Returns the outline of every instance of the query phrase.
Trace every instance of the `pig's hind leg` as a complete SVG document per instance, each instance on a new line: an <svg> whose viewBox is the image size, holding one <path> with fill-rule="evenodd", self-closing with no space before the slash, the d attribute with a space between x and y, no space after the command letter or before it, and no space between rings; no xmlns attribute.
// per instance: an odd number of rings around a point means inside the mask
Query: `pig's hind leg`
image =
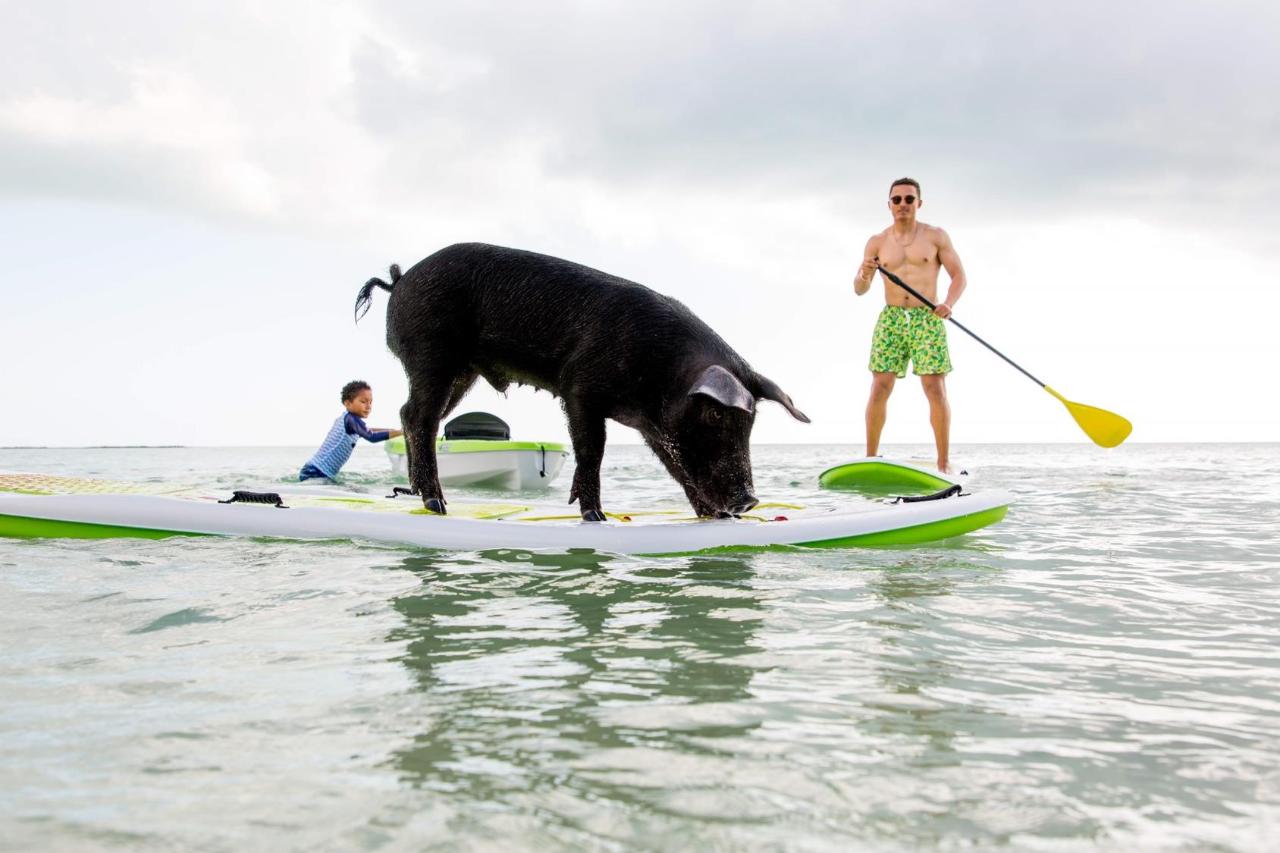
<svg viewBox="0 0 1280 853"><path fill-rule="evenodd" d="M583 521L605 521L606 517L601 507L600 484L600 471L606 439L606 427L604 415L582 400L567 398L563 404L568 418L570 435L574 450L575 468L569 503L578 502Z"/></svg>
<svg viewBox="0 0 1280 853"><path fill-rule="evenodd" d="M409 477L414 493L421 495L425 508L444 515L446 503L439 480L436 453L436 440L441 422L463 397L475 382L476 374L471 370L448 381L443 371L428 369L421 372L411 371L410 376L425 377L418 379L410 379L409 399L401 410L401 418L409 449Z"/></svg>
<svg viewBox="0 0 1280 853"><path fill-rule="evenodd" d="M408 423L413 420L411 412L407 411L410 404L406 404L401 410L402 429L406 435L406 452L407 474L412 487L411 493L420 496L421 492L414 477L414 449L413 442L408 435L409 431ZM443 420L452 411L475 383L477 377L474 372L455 381L445 406L444 411L439 420ZM434 448L435 444L433 439L430 445Z"/></svg>

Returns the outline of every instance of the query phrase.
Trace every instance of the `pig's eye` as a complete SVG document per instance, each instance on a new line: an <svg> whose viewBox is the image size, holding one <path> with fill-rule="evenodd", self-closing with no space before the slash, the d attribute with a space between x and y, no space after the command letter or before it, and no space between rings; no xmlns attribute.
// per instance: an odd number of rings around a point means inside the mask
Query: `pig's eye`
<svg viewBox="0 0 1280 853"><path fill-rule="evenodd" d="M721 420L722 414L718 408L709 408L705 414L705 421L712 423L717 423Z"/></svg>

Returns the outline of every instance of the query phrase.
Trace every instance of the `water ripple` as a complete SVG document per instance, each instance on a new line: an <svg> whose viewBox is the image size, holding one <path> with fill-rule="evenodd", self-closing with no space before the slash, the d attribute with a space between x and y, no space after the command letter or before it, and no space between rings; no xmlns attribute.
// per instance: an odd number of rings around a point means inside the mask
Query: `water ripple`
<svg viewBox="0 0 1280 853"><path fill-rule="evenodd" d="M929 848L1270 850L1280 818L1280 524L1280 453L1276 446L1135 447L1107 453L1079 446L962 447L974 484L1012 489L1019 501L1001 526L930 548L649 559L504 550L444 554L343 542L299 544L231 540L0 543L0 792L0 827L16 847L310 847L916 849ZM47 451L43 471L171 480L206 472L221 484L283 477L293 461L286 451ZM841 499L817 490L811 477L849 448L757 448L757 490L769 499L816 503ZM605 494L635 502L680 499L643 449L615 448L606 464ZM357 456L356 481L382 488L381 460Z"/></svg>

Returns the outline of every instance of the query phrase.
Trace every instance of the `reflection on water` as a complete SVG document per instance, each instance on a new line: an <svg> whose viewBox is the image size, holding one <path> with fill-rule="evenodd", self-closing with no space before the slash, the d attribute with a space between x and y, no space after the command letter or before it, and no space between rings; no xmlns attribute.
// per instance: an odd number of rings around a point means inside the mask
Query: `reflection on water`
<svg viewBox="0 0 1280 853"><path fill-rule="evenodd" d="M925 745L917 762L933 766L954 760L951 745L960 721L956 709L931 701L928 697L931 688L946 684L953 671L945 650L937 647L935 627L938 620L936 612L917 606L923 598L949 596L954 585L947 574L922 572L917 561L906 559L894 566L875 573L866 588L883 602L885 612L872 618L871 622L881 627L880 648L876 657L878 678L885 693L893 697L893 702L867 701L867 708L879 712L869 724L879 735L897 735L923 740Z"/></svg>
<svg viewBox="0 0 1280 853"><path fill-rule="evenodd" d="M761 650L752 641L761 602L752 590L750 562L736 557L696 557L664 565L652 565L586 552L558 555L503 550L482 552L475 560L442 562L410 557L400 567L421 579L420 587L392 602L405 621L387 639L407 644L403 659L433 711L410 746L397 754L397 765L414 784L483 799L505 790L537 790L548 786L593 787L603 781L622 799L626 785L608 785L599 757L635 748L663 748L676 724L686 751L703 751L705 741L742 734L759 722L738 720L724 710L747 698L755 669L738 661Z"/></svg>
<svg viewBox="0 0 1280 853"><path fill-rule="evenodd" d="M973 446L956 451L975 476L971 488L1006 487L1019 497L1007 520L980 533L925 548L770 552L670 560L500 551L446 554L362 543L226 540L0 542L0 841L17 849L212 849L759 849L1272 850L1280 818L1280 447L1135 447L1104 454L1089 446ZM230 483L286 477L312 448L0 451L0 469ZM803 504L816 498L813 475L849 454L849 448L756 448L757 490L762 497ZM605 490L629 501L680 499L645 449L611 448ZM385 481L385 460L375 453L353 458L351 476L373 488Z"/></svg>

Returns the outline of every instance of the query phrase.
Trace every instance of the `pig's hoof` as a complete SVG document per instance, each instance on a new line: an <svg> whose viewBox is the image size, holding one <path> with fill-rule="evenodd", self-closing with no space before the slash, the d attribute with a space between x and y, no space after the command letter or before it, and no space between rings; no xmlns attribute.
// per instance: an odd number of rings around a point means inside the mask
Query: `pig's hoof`
<svg viewBox="0 0 1280 853"><path fill-rule="evenodd" d="M591 509L582 512L582 520L590 522L598 522L606 520L606 515L601 510Z"/></svg>
<svg viewBox="0 0 1280 853"><path fill-rule="evenodd" d="M429 498L424 503L425 507L430 511L439 514L446 514L445 504L443 500L438 498Z"/></svg>

